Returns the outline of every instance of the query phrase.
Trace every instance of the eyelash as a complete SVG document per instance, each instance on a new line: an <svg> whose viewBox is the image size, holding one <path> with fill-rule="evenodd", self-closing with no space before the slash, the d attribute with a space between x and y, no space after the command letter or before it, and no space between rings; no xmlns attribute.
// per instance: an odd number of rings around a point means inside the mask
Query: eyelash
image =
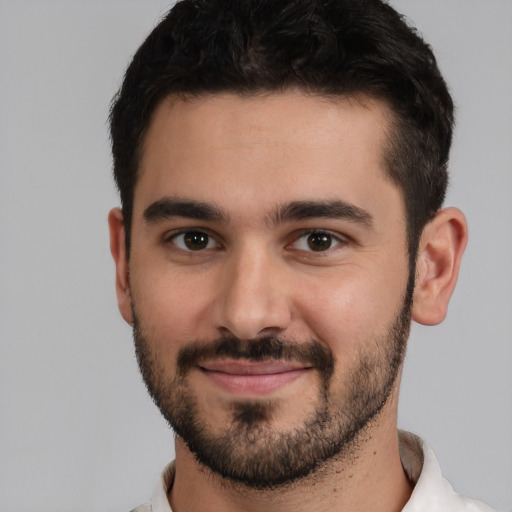
<svg viewBox="0 0 512 512"><path fill-rule="evenodd" d="M313 229L301 233L289 246L297 245L299 241L303 240L307 243L307 239L313 235L320 236L329 237L329 246L324 250L320 250L316 251L310 247L311 250L304 249L298 248L295 250L303 251L307 253L317 254L326 253L339 247L347 244L348 240L340 235L332 232L328 230L317 229Z"/></svg>
<svg viewBox="0 0 512 512"><path fill-rule="evenodd" d="M347 238L328 230L316 229L310 229L312 230L302 231L295 236L292 242L286 245L286 248L306 253L321 255L336 249L349 243ZM172 244L178 250L189 253L200 253L209 250L222 248L222 244L218 242L217 238L211 234L206 230L199 228L189 228L167 234L164 239L164 244ZM315 250L310 247L310 251L306 248L294 247L302 240L308 244L307 238L313 235L323 236L327 239L329 246L323 250ZM185 246L186 242L180 244L176 243L178 237L188 235L201 235L207 238L206 246L195 250ZM213 246L209 246L213 243Z"/></svg>
<svg viewBox="0 0 512 512"><path fill-rule="evenodd" d="M215 237L203 229L196 228L191 228L189 229L185 229L175 232L170 233L165 237L164 242L166 244L172 244L178 249L183 251L192 253L197 252L201 252L207 249L212 249L221 247L221 244L217 241ZM188 235L198 234L196 235L202 235L208 239L207 246L201 249L194 250L189 248L184 247L180 247L176 242L178 237ZM215 243L216 247L208 247L212 241Z"/></svg>

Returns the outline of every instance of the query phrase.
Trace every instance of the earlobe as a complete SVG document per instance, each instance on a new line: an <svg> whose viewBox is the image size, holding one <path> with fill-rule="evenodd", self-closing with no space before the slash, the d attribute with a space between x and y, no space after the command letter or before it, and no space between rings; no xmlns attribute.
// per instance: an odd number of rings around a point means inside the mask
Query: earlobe
<svg viewBox="0 0 512 512"><path fill-rule="evenodd" d="M442 322L446 315L449 302L457 281L462 256L467 243L468 233L466 220L462 212L455 208L447 208L439 211L435 218L427 224L422 234L418 252L412 317L416 322L426 325L436 325Z"/></svg>
<svg viewBox="0 0 512 512"><path fill-rule="evenodd" d="M122 316L128 324L133 325L133 314L132 310L129 277L129 269L127 253L126 249L124 221L122 212L120 208L114 208L109 212L108 219L110 238L110 245L111 253L115 263L116 271L116 291L119 309Z"/></svg>

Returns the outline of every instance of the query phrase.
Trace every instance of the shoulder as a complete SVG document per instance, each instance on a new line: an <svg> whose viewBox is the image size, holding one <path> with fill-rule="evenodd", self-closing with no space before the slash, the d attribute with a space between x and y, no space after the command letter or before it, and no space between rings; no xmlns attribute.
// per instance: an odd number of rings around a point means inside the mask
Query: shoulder
<svg viewBox="0 0 512 512"><path fill-rule="evenodd" d="M175 468L173 460L164 469L160 475L153 493L151 501L137 507L129 512L172 512L169 504L167 495L173 484Z"/></svg>
<svg viewBox="0 0 512 512"><path fill-rule="evenodd" d="M403 466L410 480L415 485L409 501L401 512L429 512L436 510L455 512L495 512L492 508L480 501L461 495L454 491L451 485L442 475L439 465L433 452L423 440L412 434L400 431L400 452Z"/></svg>
<svg viewBox="0 0 512 512"><path fill-rule="evenodd" d="M146 503L146 504L141 505L131 510L130 512L151 512L151 505L150 503Z"/></svg>
<svg viewBox="0 0 512 512"><path fill-rule="evenodd" d="M483 502L479 500L459 495L459 497L464 506L463 510L469 512L496 512L495 510Z"/></svg>

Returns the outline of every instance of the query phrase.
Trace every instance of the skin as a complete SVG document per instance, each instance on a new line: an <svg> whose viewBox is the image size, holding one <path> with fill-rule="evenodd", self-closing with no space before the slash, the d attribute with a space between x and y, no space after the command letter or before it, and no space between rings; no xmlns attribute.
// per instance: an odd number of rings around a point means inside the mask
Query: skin
<svg viewBox="0 0 512 512"><path fill-rule="evenodd" d="M174 379L179 348L192 341L208 342L228 333L246 341L273 334L302 343L314 337L331 350L335 358L333 406L343 407L348 385L346 378L361 356L387 330L401 309L409 272L403 200L399 189L387 178L383 168L383 150L391 115L385 104L368 98L328 100L291 91L245 98L229 94L210 95L186 101L170 97L157 108L145 138L139 177L135 190L130 258L125 252L123 219L119 208L110 212L111 249L116 265L116 284L120 311L126 322L133 324L132 302L164 375L170 380ZM273 491L255 491L227 482L199 464L182 440L176 437L176 479L169 499L175 512L209 510L237 511L260 510L265 506L277 511L355 510L400 511L412 492L398 456L397 421L398 381L388 401L349 454L333 458L318 471L299 482ZM453 208L443 210L425 228L419 247L412 317L420 323L434 325L444 319L468 235L463 213ZM202 417L213 432L221 432L231 414L228 404L236 400L272 398L277 404L271 427L285 431L300 423L318 400L318 375L307 371L263 394L243 380L226 390L208 372L191 371L187 383L198 402ZM323 202L341 200L368 215L365 221L342 217L276 220L277 207L299 201ZM165 198L204 202L222 210L226 219L196 220L181 214L148 219L147 208ZM211 237L205 250L189 251L181 234L182 229L204 232ZM326 251L312 251L306 240L312 228L332 235L333 245Z"/></svg>

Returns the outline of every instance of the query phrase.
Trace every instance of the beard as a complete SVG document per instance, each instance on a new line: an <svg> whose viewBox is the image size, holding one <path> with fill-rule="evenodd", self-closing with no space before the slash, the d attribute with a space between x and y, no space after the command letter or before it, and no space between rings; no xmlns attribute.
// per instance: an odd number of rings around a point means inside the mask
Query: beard
<svg viewBox="0 0 512 512"><path fill-rule="evenodd" d="M254 340L241 340L235 337L224 337L207 343L193 342L179 349L176 365L177 371L174 378L169 378L159 357L151 348L155 345L145 336L145 330L134 310L134 327L133 331L137 360L146 386L152 398L171 427L184 442L199 462L221 477L253 489L270 489L289 484L309 475L333 458L353 453L361 437L375 421L393 391L403 361L410 328L413 286L410 280L401 310L385 332L361 344L368 348L358 354L356 362L351 369L343 369L343 401L338 400L339 389L333 389L333 378L336 374L336 364L332 351L317 339L299 343L277 337L267 337ZM275 360L297 361L309 365L318 375L317 398L313 411L304 415L301 422L290 429L275 429L273 419L279 412L279 403L273 399L233 400L228 407L228 419L221 431L212 429L208 422L208 411L201 410L197 399L188 382L189 375L202 361L217 358L241 359L250 361Z"/></svg>

